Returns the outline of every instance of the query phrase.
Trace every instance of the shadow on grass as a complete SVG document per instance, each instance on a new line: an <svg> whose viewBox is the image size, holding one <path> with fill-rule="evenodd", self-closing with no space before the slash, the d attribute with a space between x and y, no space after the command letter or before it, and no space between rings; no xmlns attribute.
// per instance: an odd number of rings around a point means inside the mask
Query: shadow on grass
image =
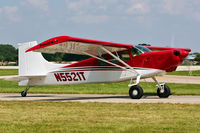
<svg viewBox="0 0 200 133"><path fill-rule="evenodd" d="M103 97L99 96L95 96L97 97L73 97L67 98L53 99L45 99L42 101L69 101L84 100L88 100L103 99L107 99L120 98L127 99L130 97L128 96L101 96Z"/></svg>
<svg viewBox="0 0 200 133"><path fill-rule="evenodd" d="M31 97L29 98L34 97L55 97L55 95L50 95L44 94L42 95L34 95L28 96L28 95L25 97ZM5 96L5 98L21 98L22 97L20 93L18 94L20 95L10 96Z"/></svg>

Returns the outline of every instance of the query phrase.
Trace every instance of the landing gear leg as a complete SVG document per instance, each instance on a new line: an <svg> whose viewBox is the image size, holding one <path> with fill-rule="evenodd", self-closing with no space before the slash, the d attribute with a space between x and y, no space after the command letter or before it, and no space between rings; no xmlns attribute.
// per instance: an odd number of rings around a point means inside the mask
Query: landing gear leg
<svg viewBox="0 0 200 133"><path fill-rule="evenodd" d="M28 87L23 91L21 92L21 96L24 97L26 97L28 91L30 87Z"/></svg>
<svg viewBox="0 0 200 133"><path fill-rule="evenodd" d="M143 95L143 90L139 85L141 75L138 75L136 81L136 83L134 84L129 84L128 86L130 87L129 92L129 96L133 99L140 99ZM132 78L131 81L132 83Z"/></svg>
<svg viewBox="0 0 200 133"><path fill-rule="evenodd" d="M159 84L159 83L155 77L152 77L152 78L156 83L158 87L157 91L157 95L161 98L168 98L171 93L170 92L170 88L165 84Z"/></svg>

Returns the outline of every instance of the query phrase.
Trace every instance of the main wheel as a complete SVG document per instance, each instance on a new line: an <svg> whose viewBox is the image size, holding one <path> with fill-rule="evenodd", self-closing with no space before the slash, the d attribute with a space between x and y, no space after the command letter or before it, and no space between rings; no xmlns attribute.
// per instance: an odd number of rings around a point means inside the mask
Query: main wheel
<svg viewBox="0 0 200 133"><path fill-rule="evenodd" d="M27 93L26 91L22 91L21 94L22 97L26 97Z"/></svg>
<svg viewBox="0 0 200 133"><path fill-rule="evenodd" d="M130 86L129 92L129 96L133 99L140 99L143 95L143 90L139 85L135 85L131 87Z"/></svg>
<svg viewBox="0 0 200 133"><path fill-rule="evenodd" d="M170 88L166 85L164 85L164 91L163 93L159 87L157 90L157 95L161 98L168 98L171 93L170 92Z"/></svg>

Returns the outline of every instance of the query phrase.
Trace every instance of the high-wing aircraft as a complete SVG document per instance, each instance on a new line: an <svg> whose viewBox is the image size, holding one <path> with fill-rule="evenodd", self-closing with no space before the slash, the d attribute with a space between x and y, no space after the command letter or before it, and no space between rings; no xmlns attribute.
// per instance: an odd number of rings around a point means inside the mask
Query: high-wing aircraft
<svg viewBox="0 0 200 133"><path fill-rule="evenodd" d="M157 95L161 98L167 98L170 94L170 88L165 84L161 84L156 80L155 76L163 75L167 72L175 71L178 65L180 65L185 57L188 55L191 50L190 49L182 48L155 47L147 45L146 46L116 43L86 39L67 36L59 36L47 40L39 44L35 40L34 42L20 43L19 46L19 75L8 80L17 80L20 86L28 86L21 94L22 97L25 97L29 88L33 86L50 85L72 84L95 83L110 82L114 82L130 80L129 88L129 96L133 99L140 99L143 95L143 90L139 84L141 79L148 78L152 78L158 86ZM91 57L91 58L83 60L79 62L67 65L68 64L54 64L45 60L41 53L55 53L57 52L70 53L72 54L87 55Z"/></svg>

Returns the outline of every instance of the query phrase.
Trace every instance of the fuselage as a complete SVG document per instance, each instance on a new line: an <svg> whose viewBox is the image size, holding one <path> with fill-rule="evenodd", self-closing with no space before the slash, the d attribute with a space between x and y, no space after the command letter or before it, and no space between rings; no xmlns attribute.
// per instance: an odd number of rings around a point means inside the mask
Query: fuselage
<svg viewBox="0 0 200 133"><path fill-rule="evenodd" d="M137 75L136 73L130 71L125 65L108 54L105 54L100 57L110 62L126 68L126 69L121 68L117 67L105 62L92 57L88 59L69 65L65 65L54 70L49 71L47 75L43 77L37 78L33 78L29 80L29 86L43 85L64 84L72 84L91 83L112 82L123 81L132 79L136 79ZM114 53L117 57L124 61L124 62L130 66L141 75L141 78L146 78L164 74L165 72L174 71L178 65L180 65L185 57L188 55L188 52L183 50L169 50L153 52L140 46L136 47Z"/></svg>

